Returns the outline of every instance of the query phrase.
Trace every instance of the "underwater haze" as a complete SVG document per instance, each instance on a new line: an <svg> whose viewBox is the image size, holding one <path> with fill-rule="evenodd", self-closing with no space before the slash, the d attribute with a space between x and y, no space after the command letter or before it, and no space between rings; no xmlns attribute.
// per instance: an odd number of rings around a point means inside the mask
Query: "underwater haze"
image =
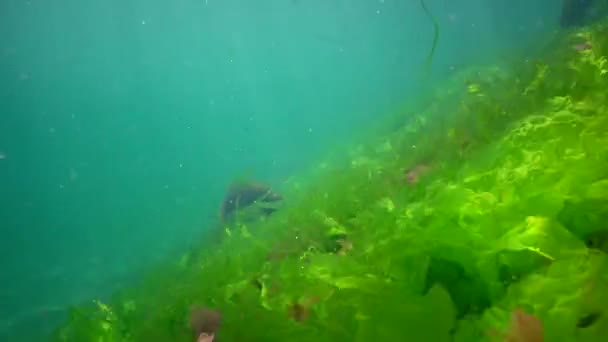
<svg viewBox="0 0 608 342"><path fill-rule="evenodd" d="M558 29L559 1L427 0L428 14L417 0L176 0L172 1L4 0L0 5L0 243L0 341L32 341L46 338L66 318L69 306L105 299L142 279L147 272L195 246L210 248L200 236L217 226L220 206L231 181L246 177L279 188L335 148L363 135L402 108L406 102L420 99L437 84L469 66L491 62L499 58L522 59L537 52ZM440 33L436 51L429 57L434 38L433 19L438 22ZM433 62L427 75L425 61Z"/></svg>

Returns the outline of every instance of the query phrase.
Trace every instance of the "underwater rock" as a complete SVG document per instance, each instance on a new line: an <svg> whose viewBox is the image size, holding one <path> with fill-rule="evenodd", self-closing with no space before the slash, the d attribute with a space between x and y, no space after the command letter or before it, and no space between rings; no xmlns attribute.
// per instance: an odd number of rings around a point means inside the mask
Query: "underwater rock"
<svg viewBox="0 0 608 342"><path fill-rule="evenodd" d="M191 309L190 318L190 325L194 335L195 340L199 339L201 335L205 334L209 336L215 336L220 327L221 319L221 315L219 311L200 306L195 306Z"/></svg>
<svg viewBox="0 0 608 342"><path fill-rule="evenodd" d="M235 215L237 211L251 207L255 205L259 206L256 215L263 216L268 216L275 212L276 208L268 205L275 203L282 200L282 196L272 191L270 187L260 183L250 182L240 182L231 184L222 203L220 215L222 222L225 222Z"/></svg>
<svg viewBox="0 0 608 342"><path fill-rule="evenodd" d="M432 257L429 263L423 294L425 294L436 284L442 285L448 292L452 300L457 311L457 318L461 318L470 314L480 314L491 305L487 288L480 279L468 274L462 266L456 262L440 258Z"/></svg>

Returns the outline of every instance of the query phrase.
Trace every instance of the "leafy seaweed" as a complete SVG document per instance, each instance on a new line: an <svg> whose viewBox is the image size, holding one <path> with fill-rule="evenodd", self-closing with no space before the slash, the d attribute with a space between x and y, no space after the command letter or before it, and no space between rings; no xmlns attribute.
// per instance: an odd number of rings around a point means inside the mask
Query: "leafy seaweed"
<svg viewBox="0 0 608 342"><path fill-rule="evenodd" d="M289 180L281 190L285 201L271 217L230 222L218 229L222 239L201 241L200 245L149 275L144 284L120 294L107 303L93 302L74 309L69 320L55 334L56 341L192 341L187 315L192 305L203 305L221 311L223 320L216 339L223 341L457 341L488 341L492 335L486 332L507 330L511 310L519 306L541 319L547 341L597 341L608 334L608 319L603 304L608 302L607 234L608 198L608 80L605 61L608 54L608 21L558 36L545 55L536 56L533 63L518 65L497 65L463 71L435 89L434 99L421 107L404 107L378 134L335 152L306 172ZM584 41L583 49L571 47ZM242 214L255 216L255 210Z"/></svg>

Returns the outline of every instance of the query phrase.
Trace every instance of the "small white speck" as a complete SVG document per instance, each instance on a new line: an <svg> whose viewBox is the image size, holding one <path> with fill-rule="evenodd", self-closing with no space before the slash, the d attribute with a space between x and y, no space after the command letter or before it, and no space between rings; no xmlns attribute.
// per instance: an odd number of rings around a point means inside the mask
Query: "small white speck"
<svg viewBox="0 0 608 342"><path fill-rule="evenodd" d="M380 14L380 10L377 10L376 13L377 14L379 15Z"/></svg>
<svg viewBox="0 0 608 342"><path fill-rule="evenodd" d="M412 145L412 148L416 148L416 145Z"/></svg>
<svg viewBox="0 0 608 342"><path fill-rule="evenodd" d="M310 133L312 133L313 130L311 129L313 128L309 128L308 131Z"/></svg>
<svg viewBox="0 0 608 342"><path fill-rule="evenodd" d="M233 59L230 59L229 62L232 63L233 61Z"/></svg>
<svg viewBox="0 0 608 342"><path fill-rule="evenodd" d="M144 25L146 24L145 20L143 20L141 24Z"/></svg>
<svg viewBox="0 0 608 342"><path fill-rule="evenodd" d="M78 175L77 171L71 168L70 167L69 173L69 177L70 181L74 181L78 179Z"/></svg>
<svg viewBox="0 0 608 342"><path fill-rule="evenodd" d="M179 166L179 168L182 168L183 166L184 165L180 163Z"/></svg>

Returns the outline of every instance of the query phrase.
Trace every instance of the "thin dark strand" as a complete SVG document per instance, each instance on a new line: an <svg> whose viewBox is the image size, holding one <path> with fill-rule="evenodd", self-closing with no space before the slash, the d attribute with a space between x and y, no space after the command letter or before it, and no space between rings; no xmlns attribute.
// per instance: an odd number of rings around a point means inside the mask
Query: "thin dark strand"
<svg viewBox="0 0 608 342"><path fill-rule="evenodd" d="M432 61L434 56L439 37L439 27L438 23L427 7L424 0L420 0L421 6L425 12L432 22L434 30L434 35L431 49L426 59L425 63L427 78L430 74Z"/></svg>

